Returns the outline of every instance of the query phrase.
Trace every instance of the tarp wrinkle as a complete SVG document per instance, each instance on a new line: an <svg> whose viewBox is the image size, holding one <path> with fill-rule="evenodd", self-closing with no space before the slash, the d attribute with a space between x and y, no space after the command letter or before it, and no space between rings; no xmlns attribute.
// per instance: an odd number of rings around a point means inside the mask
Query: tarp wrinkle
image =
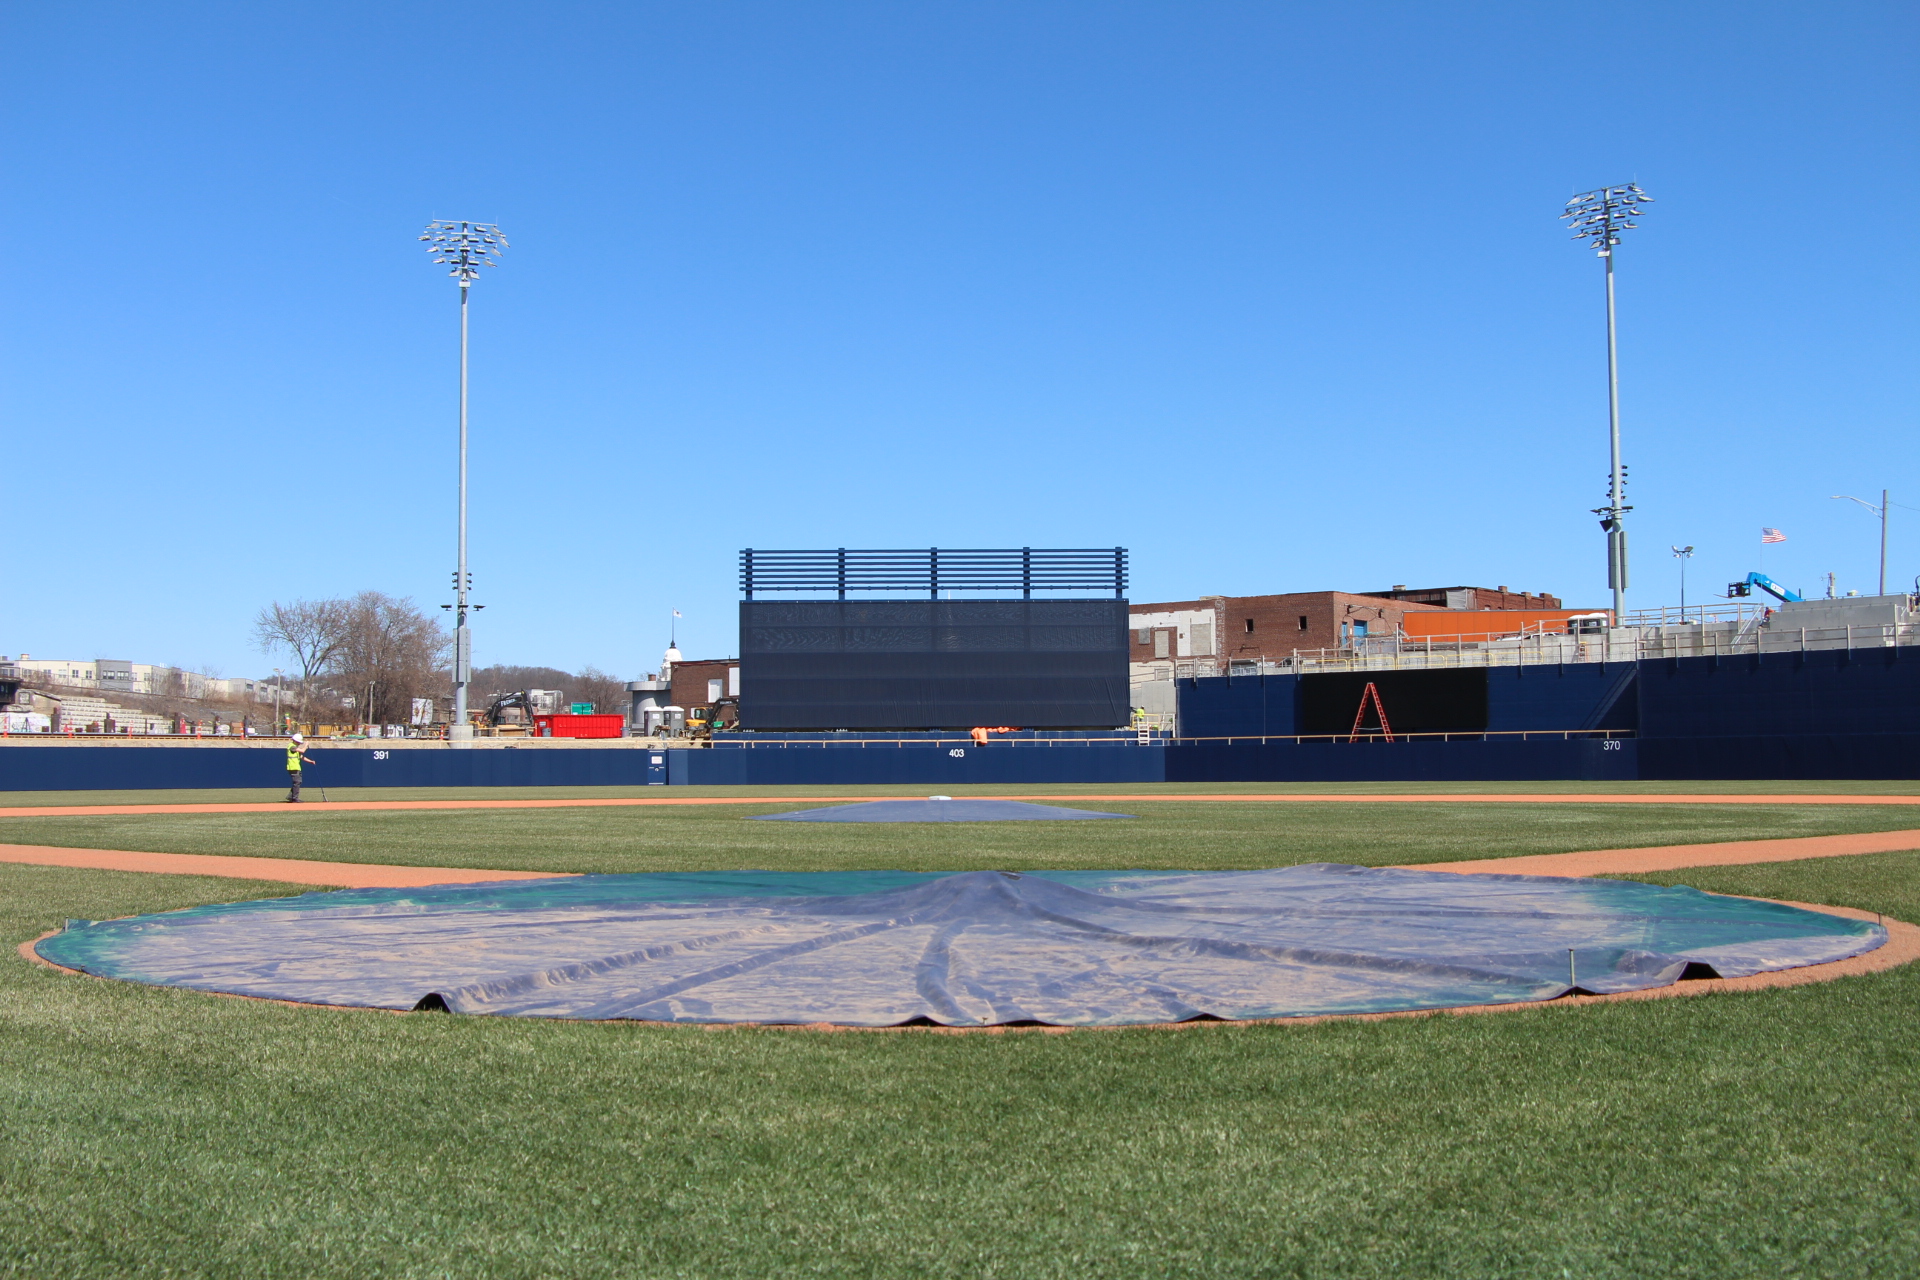
<svg viewBox="0 0 1920 1280"><path fill-rule="evenodd" d="M1080 1026L1376 1012L1553 999L1571 990L1606 993L1664 986L1704 967L1728 977L1844 959L1884 944L1884 927L1788 906L1623 881L1444 873L1317 864L1269 870L1226 872L1065 871L663 873L327 893L210 906L119 921L77 922L37 946L54 963L127 980L322 1004L575 1019L970 1026L1033 1022Z"/></svg>

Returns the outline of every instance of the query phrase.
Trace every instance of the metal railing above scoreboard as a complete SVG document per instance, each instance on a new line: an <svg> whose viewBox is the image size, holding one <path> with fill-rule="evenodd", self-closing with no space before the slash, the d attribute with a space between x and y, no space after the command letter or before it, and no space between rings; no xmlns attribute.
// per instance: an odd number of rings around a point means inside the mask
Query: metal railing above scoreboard
<svg viewBox="0 0 1920 1280"><path fill-rule="evenodd" d="M963 549L930 547L913 549L849 549L787 550L743 549L740 553L740 586L746 600L760 592L832 592L844 600L849 593L925 591L931 599L938 599L940 591L1020 591L1025 599L1037 591L1112 591L1115 598L1124 598L1127 586L1127 549L1120 547L1093 549L1016 548L1008 549Z"/></svg>

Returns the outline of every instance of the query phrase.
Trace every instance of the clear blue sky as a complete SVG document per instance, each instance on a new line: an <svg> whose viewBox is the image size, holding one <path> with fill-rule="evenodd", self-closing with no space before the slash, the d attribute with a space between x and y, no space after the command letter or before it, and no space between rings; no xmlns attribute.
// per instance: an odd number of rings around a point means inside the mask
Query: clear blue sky
<svg viewBox="0 0 1920 1280"><path fill-rule="evenodd" d="M677 605L689 656L734 653L735 554L740 546L1129 545L1138 600L1389 585L1503 584L1603 604L1604 361L1600 265L1556 221L1573 191L1636 179L1660 201L1620 254L1623 398L1638 606L1675 601L1671 543L1694 543L1693 598L1757 566L1760 525L1788 531L1764 563L1791 585L1872 589L1874 520L1834 492L1920 503L1915 444L1917 11L1910 3L1321 4L783 3L700 4L11 4L0 19L0 375L9 507L4 651L266 670L246 637L262 603L373 588L437 605L451 575L457 291L414 239L433 216L499 221L514 247L474 290L473 560L480 614L475 660L651 670ZM1920 573L1920 510L1895 509L1892 580Z"/></svg>

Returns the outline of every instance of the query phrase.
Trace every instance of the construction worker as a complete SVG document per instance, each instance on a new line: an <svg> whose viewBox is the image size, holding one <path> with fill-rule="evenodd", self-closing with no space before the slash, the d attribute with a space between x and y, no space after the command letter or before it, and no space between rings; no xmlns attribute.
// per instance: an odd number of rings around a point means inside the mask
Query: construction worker
<svg viewBox="0 0 1920 1280"><path fill-rule="evenodd" d="M975 744L982 747L987 746L989 739L989 729L982 727L975 727L970 731L970 735Z"/></svg>
<svg viewBox="0 0 1920 1280"><path fill-rule="evenodd" d="M286 754L286 765L290 786L289 794L286 798L287 802L300 802L300 794L302 775L302 762L313 763L312 759L304 754L304 736L295 732L291 737Z"/></svg>

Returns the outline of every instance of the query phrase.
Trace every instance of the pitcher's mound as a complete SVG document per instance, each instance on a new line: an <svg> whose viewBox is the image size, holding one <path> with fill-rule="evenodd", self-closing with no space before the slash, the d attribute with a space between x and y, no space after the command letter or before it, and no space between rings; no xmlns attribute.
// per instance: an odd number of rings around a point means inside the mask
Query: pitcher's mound
<svg viewBox="0 0 1920 1280"><path fill-rule="evenodd" d="M1063 820L1126 818L1134 815L1083 810L1013 801L932 798L915 800L872 801L764 816L754 819L805 822L859 822L904 823Z"/></svg>

